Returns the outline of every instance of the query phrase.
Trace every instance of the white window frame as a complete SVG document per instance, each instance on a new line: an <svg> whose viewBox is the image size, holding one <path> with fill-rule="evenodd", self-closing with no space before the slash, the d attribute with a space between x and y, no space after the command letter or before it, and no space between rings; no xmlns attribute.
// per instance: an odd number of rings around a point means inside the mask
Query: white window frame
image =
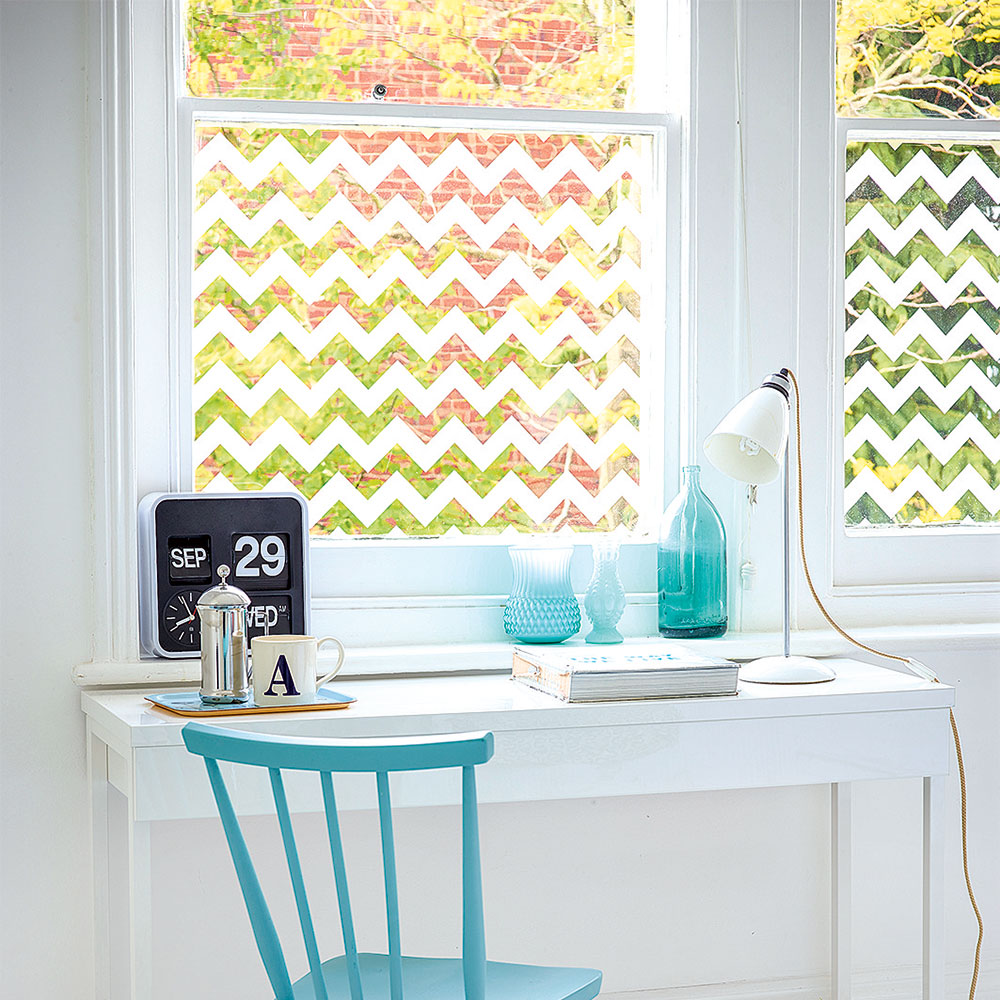
<svg viewBox="0 0 1000 1000"><path fill-rule="evenodd" d="M664 496L674 493L681 464L700 462L706 487L723 515L729 539L730 629L750 631L780 627L780 497L765 486L747 539L744 493L701 460L701 441L730 406L769 370L790 363L803 387L806 535L814 581L829 608L846 625L994 622L1000 619L997 535L984 533L968 547L979 568L956 554L957 538L926 535L897 557L874 536L858 540L872 546L869 564L889 569L884 580L857 582L837 573L838 560L851 557L843 526L842 314L836 301L842 275L843 157L833 111L833 1L797 0L792 16L759 20L749 1L674 0L665 58L676 68L670 111L667 288L671 349L679 378L676 408L664 431ZM177 416L183 403L168 385L191 385L190 356L168 332L178 329L181 274L163 208L183 179L171 164L178 162L166 53L182 43L171 0L113 0L89 7L91 81L93 300L94 469L96 526L94 663L134 661L138 653L135 516L139 496L184 482ZM342 590L314 598L314 628L331 628L353 645L484 640L497 637L508 569L503 543L481 545L482 564L430 587L421 574L427 543L401 541L365 548L371 557L343 571ZM623 625L635 634L656 632L655 543L648 540L626 547L622 574L630 599ZM748 172L748 253L741 248L737 92L742 84ZM794 626L826 629L797 573L793 593ZM791 185L791 200L781 191L778 238L762 190L774 176ZM741 592L738 566L746 556L758 570L753 589ZM763 66L781 83L780 110L760 80ZM590 565L585 555L575 560L575 586L582 591ZM744 275L755 307L746 321ZM386 566L386 553L405 553L407 560ZM971 579L948 581L956 567ZM730 56L738 51L743 67L739 74ZM699 33L713 42L700 52Z"/></svg>
<svg viewBox="0 0 1000 1000"><path fill-rule="evenodd" d="M674 387L683 410L690 373L683 366L685 249L680 238L686 211L683 118L678 114L552 112L527 109L420 108L385 105L229 100L214 103L180 95L183 42L179 0L114 0L93 9L90 54L103 73L89 99L96 136L94 170L104 182L94 191L95 252L105 279L106 296L94 306L94 327L104 332L94 355L95 403L95 473L99 555L96 585L101 596L94 660L131 660L138 654L134 520L138 499L149 491L191 489L190 446L183 432L189 423L192 365L189 347L191 276L183 262L190 259L190 217L184 219L182 191L191 189L191 122L217 113L229 120L249 113L333 116L344 123L426 121L438 126L545 125L557 117L564 126L650 133L658 145L656 173L672 180L665 185L666 257L654 264L664 281L650 283L663 294L664 351L644 351L644 364L662 367L664 385ZM348 540L313 542L313 627L361 644L501 639L500 613L510 581L505 539L449 544L433 540ZM655 627L655 595L651 591L655 549L655 520L652 534L624 546L622 573L631 600L625 627L640 633ZM661 455L651 506L661 507L663 494L674 487L681 462L683 421L664 419L666 392L659 392L643 417L653 432L649 453ZM686 4L680 1L665 44L678 67L687 66ZM574 560L574 586L582 592L589 572L589 559ZM685 87L675 87L673 97L683 106Z"/></svg>
<svg viewBox="0 0 1000 1000"><path fill-rule="evenodd" d="M986 131L984 123L836 118L834 110L835 0L819 3L799 0L800 40L798 301L799 377L803 392L803 441L826 445L804 448L807 533L815 578L832 610L856 624L996 621L1000 613L1000 527L919 528L911 530L873 529L848 535L844 525L844 225L846 144L850 136L938 137L946 133L959 137L981 137ZM821 522L831 526L822 548L808 527ZM800 623L820 624L805 600L800 605Z"/></svg>

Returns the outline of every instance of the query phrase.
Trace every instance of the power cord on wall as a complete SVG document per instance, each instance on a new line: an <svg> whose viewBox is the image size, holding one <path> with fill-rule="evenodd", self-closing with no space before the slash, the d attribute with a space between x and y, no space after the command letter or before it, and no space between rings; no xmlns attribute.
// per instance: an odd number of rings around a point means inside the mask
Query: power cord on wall
<svg viewBox="0 0 1000 1000"><path fill-rule="evenodd" d="M934 671L918 660L882 651L853 638L834 620L821 601L811 578L805 548L803 518L803 468L801 444L801 419L798 382L793 371L785 368L795 390L795 422L797 482L798 530L800 555L807 585L818 608L830 626L847 641L868 652L881 657L903 663L913 672L933 683L941 683ZM949 713L957 760L961 794L961 827L964 876L969 899L977 921L978 931L973 970L969 993L969 1000L974 1000L977 986L984 927L971 882L968 859L967 814L967 787L960 736L954 712L949 708Z"/></svg>

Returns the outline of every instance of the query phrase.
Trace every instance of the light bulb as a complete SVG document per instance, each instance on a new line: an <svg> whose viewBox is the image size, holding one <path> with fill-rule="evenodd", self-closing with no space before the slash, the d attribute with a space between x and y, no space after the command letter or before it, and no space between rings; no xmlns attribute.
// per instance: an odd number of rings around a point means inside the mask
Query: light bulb
<svg viewBox="0 0 1000 1000"><path fill-rule="evenodd" d="M756 456L761 450L760 446L754 439L744 436L738 440L738 449L750 457Z"/></svg>

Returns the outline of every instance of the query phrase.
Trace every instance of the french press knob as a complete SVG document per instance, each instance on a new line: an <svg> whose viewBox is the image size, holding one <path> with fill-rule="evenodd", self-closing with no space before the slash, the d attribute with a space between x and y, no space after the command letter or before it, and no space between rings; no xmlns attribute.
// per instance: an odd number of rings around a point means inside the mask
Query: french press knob
<svg viewBox="0 0 1000 1000"><path fill-rule="evenodd" d="M217 571L221 583L204 592L197 602L197 611L201 620L201 666L202 678L200 692L202 702L212 704L246 702L251 691L251 676L249 664L247 633L247 610L251 601L244 591L225 582L231 570L223 564Z"/></svg>

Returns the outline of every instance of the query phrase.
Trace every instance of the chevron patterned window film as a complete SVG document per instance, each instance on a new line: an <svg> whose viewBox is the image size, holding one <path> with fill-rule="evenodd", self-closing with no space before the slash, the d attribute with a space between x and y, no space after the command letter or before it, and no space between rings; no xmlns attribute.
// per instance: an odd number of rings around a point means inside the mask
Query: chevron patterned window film
<svg viewBox="0 0 1000 1000"><path fill-rule="evenodd" d="M847 527L1000 525L1000 142L943 141L848 142L846 175L845 506Z"/></svg>
<svg viewBox="0 0 1000 1000"><path fill-rule="evenodd" d="M643 203L653 140L647 135L542 134L492 131L421 131L384 127L349 130L195 123L194 304L194 480L198 490L294 489L307 497L314 534L435 536L635 527L639 519L642 407L640 310L646 284Z"/></svg>
<svg viewBox="0 0 1000 1000"><path fill-rule="evenodd" d="M636 86L635 60L637 4L661 4L663 0L403 0L188 0L185 10L187 45L186 76L189 93L195 97L351 101L368 99L374 85L385 84L389 101L419 104L607 110L651 107L662 94L662 77L652 88L645 72L643 86ZM662 75L662 59L649 66L650 73Z"/></svg>

